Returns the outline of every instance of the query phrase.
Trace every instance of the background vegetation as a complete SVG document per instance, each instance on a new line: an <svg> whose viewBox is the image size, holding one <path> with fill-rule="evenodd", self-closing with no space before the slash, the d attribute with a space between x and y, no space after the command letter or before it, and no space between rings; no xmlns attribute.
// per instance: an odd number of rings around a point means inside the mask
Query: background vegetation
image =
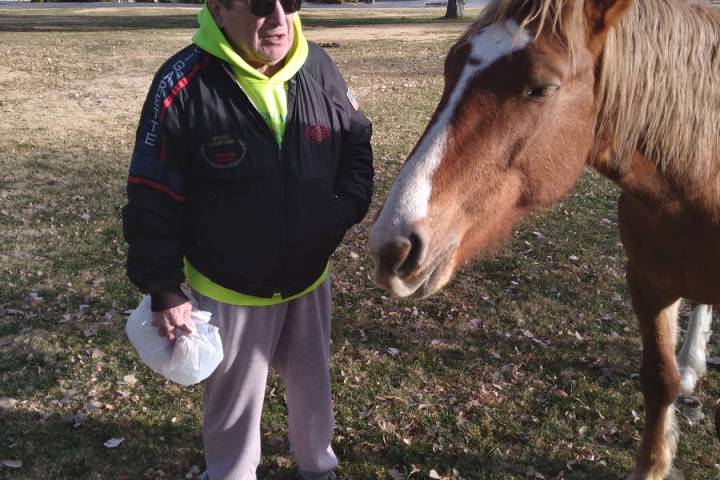
<svg viewBox="0 0 720 480"><path fill-rule="evenodd" d="M201 387L184 389L165 382L142 365L123 335L126 314L140 299L124 275L125 248L120 225L126 175L138 114L153 73L164 60L188 42L195 24L193 10L155 9L129 15L119 9L33 11L0 14L0 170L0 479L194 479L203 468L200 422ZM637 373L640 346L623 279L623 255L616 230L616 187L589 171L571 196L550 211L525 221L497 257L467 266L444 292L424 301L396 301L372 286L366 243L369 220L352 230L333 259L335 308L332 365L337 416L336 450L343 460L339 472L342 479L619 479L629 472L643 422ZM444 53L467 24L439 21L444 9L429 10L305 12L307 35L327 46L375 126L377 192L371 212L375 212L439 99ZM688 479L716 479L720 471L710 412L720 392L718 371L711 371L696 396L680 403L681 444L677 464ZM294 471L285 445L285 413L282 384L273 376L269 383L263 427L264 457L260 478L290 479ZM109 440L123 438L117 448L103 446Z"/></svg>

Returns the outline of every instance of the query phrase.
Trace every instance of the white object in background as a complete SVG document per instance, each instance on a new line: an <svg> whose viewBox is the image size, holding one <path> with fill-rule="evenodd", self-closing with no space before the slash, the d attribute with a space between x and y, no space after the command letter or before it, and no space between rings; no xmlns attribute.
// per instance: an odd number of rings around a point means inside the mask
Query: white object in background
<svg viewBox="0 0 720 480"><path fill-rule="evenodd" d="M176 339L174 343L159 335L156 327L151 324L152 316L150 297L146 295L129 317L126 326L126 334L143 362L154 371L174 382L184 386L193 385L207 378L216 369L223 357L223 351L218 328L210 323L211 312L193 310L191 315L194 323L192 336L176 328Z"/></svg>
<svg viewBox="0 0 720 480"><path fill-rule="evenodd" d="M680 351L677 355L677 360L681 377L681 394L688 396L692 394L699 379L703 377L706 372L706 352L711 333L712 313L712 307L708 305L697 305L691 312L686 335Z"/></svg>

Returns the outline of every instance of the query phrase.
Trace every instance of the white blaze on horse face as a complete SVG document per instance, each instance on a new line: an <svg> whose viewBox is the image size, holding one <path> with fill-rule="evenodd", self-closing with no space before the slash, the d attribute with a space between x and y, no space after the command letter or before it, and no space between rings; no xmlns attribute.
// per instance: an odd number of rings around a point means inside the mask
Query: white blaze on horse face
<svg viewBox="0 0 720 480"><path fill-rule="evenodd" d="M502 24L492 24L484 28L470 40L471 50L460 76L444 108L437 116L435 122L430 128L410 159L406 162L392 188L380 215L373 226L370 237L371 250L377 252L387 243L399 238L406 238L412 231L413 225L427 216L432 189L432 178L445 153L450 123L470 81L501 58L513 52L524 49L531 39L527 32L521 31L515 20L509 20Z"/></svg>

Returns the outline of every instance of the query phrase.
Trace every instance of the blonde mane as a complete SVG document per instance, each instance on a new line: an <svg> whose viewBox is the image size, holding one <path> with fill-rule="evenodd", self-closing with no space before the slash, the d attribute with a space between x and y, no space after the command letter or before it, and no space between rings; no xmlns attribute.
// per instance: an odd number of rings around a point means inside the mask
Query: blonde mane
<svg viewBox="0 0 720 480"><path fill-rule="evenodd" d="M720 78L720 19L705 7L678 0L636 0L618 27L610 30L605 49L599 82L596 138L610 138L616 165L621 168L630 161L633 153L638 150L676 180L681 187L699 189L701 184L717 201L720 196Z"/></svg>
<svg viewBox="0 0 720 480"><path fill-rule="evenodd" d="M701 189L720 202L720 68L720 17L708 8L688 0L635 0L619 24L609 31L600 66L600 76L597 81L597 106L596 138L610 142L614 165L622 171L637 150L655 163L683 189ZM578 41L585 26L584 13L585 0L495 0L488 5L461 40L466 41L485 26L494 23L514 19L523 27L527 27L536 38L546 31L551 31L567 46L570 57L575 58L575 49L583 46Z"/></svg>

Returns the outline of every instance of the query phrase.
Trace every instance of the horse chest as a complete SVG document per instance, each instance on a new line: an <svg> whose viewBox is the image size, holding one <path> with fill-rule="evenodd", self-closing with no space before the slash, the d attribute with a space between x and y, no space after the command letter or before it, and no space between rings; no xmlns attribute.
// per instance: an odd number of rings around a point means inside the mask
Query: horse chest
<svg viewBox="0 0 720 480"><path fill-rule="evenodd" d="M691 215L679 210L676 215L664 215L658 214L659 209L652 207L630 195L623 194L619 203L619 222L622 241L630 264L636 269L652 279L654 283L675 295L705 304L714 304L720 302L720 283L717 278L720 267L720 223L705 215Z"/></svg>

